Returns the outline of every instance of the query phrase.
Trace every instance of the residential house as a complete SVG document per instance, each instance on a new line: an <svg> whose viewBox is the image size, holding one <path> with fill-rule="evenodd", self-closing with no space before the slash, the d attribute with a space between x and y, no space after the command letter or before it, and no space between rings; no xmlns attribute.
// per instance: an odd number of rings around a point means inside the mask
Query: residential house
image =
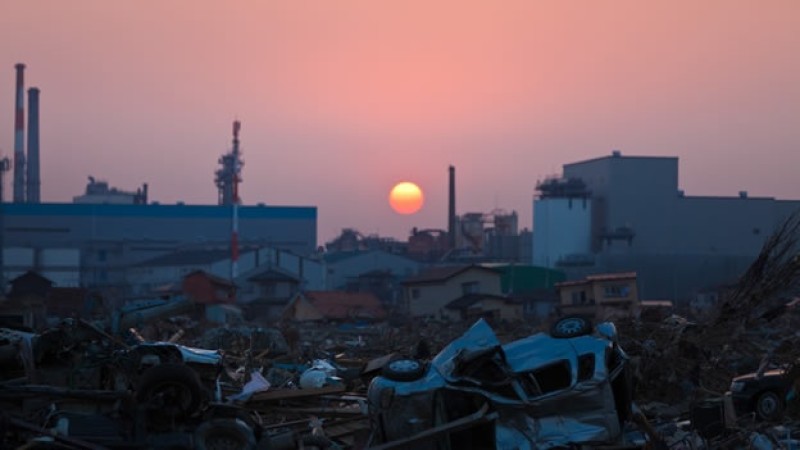
<svg viewBox="0 0 800 450"><path fill-rule="evenodd" d="M53 282L47 278L34 271L28 271L10 281L11 287L8 297L0 303L0 323L34 328L44 326L46 322L46 309L45 300L53 287Z"/></svg>
<svg viewBox="0 0 800 450"><path fill-rule="evenodd" d="M153 258L130 267L126 272L126 280L130 287L129 297L139 297L152 295L159 289L181 280L187 275L196 271L212 274L220 277L230 273L230 250L224 249L202 249L198 250L184 250L166 254Z"/></svg>
<svg viewBox="0 0 800 450"><path fill-rule="evenodd" d="M278 320L291 299L300 289L301 280L287 271L277 268L267 268L267 269L248 278L247 281L252 285L257 296L250 297L249 301L240 303L246 309L248 318L269 321Z"/></svg>
<svg viewBox="0 0 800 450"><path fill-rule="evenodd" d="M199 270L219 277L230 278L231 272L230 249L194 249L174 252L139 263L126 270L126 279L129 286L129 296L138 297L158 294L157 290L180 281L184 276L194 271ZM238 275L235 282L239 288L237 292L238 302L247 303L261 296L259 282L250 282L251 278L265 271L273 269L283 271L297 278L302 289L322 289L324 285L324 273L323 264L317 260L303 257L284 250L266 247L254 249L242 249L237 260L238 268Z"/></svg>
<svg viewBox="0 0 800 450"><path fill-rule="evenodd" d="M296 294L284 311L283 319L291 321L333 321L338 322L361 321L365 320L370 321L382 320L386 318L386 312L378 298L369 293L355 293L340 291L309 291Z"/></svg>
<svg viewBox="0 0 800 450"><path fill-rule="evenodd" d="M597 274L588 276L581 280L567 281L556 284L560 298L560 310L563 315L580 315L593 318L597 320L605 320L617 317L634 315L638 313L640 303L638 295L637 276L635 272L625 273Z"/></svg>
<svg viewBox="0 0 800 450"><path fill-rule="evenodd" d="M497 270L477 265L467 265L465 266L439 267L425 270L418 274L403 281L404 292L405 310L411 317L446 317L445 307L453 301L467 294L484 294L502 296L501 275Z"/></svg>
<svg viewBox="0 0 800 450"><path fill-rule="evenodd" d="M226 279L208 273L200 270L197 270L186 275L183 279L183 293L192 301L199 304L231 304L235 303L236 285Z"/></svg>
<svg viewBox="0 0 800 450"><path fill-rule="evenodd" d="M482 318L489 320L510 321L520 321L523 317L523 302L504 296L499 296L490 294L470 293L462 296L452 301L446 305L443 311L444 317L450 320L457 321L473 321L477 319Z"/></svg>
<svg viewBox="0 0 800 450"><path fill-rule="evenodd" d="M420 270L421 263L410 258L380 250L369 250L329 253L324 256L326 267L326 290L354 290L360 292L371 292L387 305L394 305L402 300L402 287L399 281L415 274Z"/></svg>
<svg viewBox="0 0 800 450"><path fill-rule="evenodd" d="M712 313L720 303L735 287L731 285L722 284L697 290L689 302L689 314L695 317L705 317Z"/></svg>

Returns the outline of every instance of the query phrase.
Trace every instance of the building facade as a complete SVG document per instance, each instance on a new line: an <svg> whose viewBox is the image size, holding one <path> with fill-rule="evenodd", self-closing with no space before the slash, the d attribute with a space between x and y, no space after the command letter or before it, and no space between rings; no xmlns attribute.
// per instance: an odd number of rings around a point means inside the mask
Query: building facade
<svg viewBox="0 0 800 450"><path fill-rule="evenodd" d="M534 264L566 270L569 279L576 279L593 273L634 271L638 273L642 298L674 300L677 304L685 302L699 289L736 280L757 255L766 239L786 218L800 209L800 202L750 197L745 191L731 197L686 196L678 187L678 157L624 156L615 151L612 155L564 165L562 184L575 183L581 187L577 193L570 191L552 193L543 189L534 201ZM585 206L579 198L588 202Z"/></svg>
<svg viewBox="0 0 800 450"><path fill-rule="evenodd" d="M135 204L63 204L59 203L21 204L2 203L3 216L4 278L30 270L55 272L57 268L49 268L44 260L28 257L28 253L39 254L42 250L55 249L76 252L80 255L79 285L87 287L112 287L125 285L125 271L128 267L163 254L189 248L229 248L232 216L231 208L226 206ZM286 250L299 255L310 255L316 250L317 212L315 207L238 206L240 247L260 246Z"/></svg>

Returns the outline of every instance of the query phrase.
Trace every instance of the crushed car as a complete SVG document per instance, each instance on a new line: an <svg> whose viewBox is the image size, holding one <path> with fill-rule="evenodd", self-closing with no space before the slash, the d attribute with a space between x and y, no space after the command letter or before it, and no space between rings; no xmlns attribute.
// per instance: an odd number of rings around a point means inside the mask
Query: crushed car
<svg viewBox="0 0 800 450"><path fill-rule="evenodd" d="M627 356L618 344L615 326L610 321L593 326L589 320L581 317L567 317L556 322L549 333L539 333L502 345L488 323L481 319L459 338L453 341L428 363L413 359L399 358L386 364L381 375L372 380L367 393L372 433L369 446L382 449L413 445L416 449L455 448L541 449L582 445L626 445L624 427L633 415L632 379Z"/></svg>
<svg viewBox="0 0 800 450"><path fill-rule="evenodd" d="M13 355L6 351L0 352L3 356L0 384L7 389L18 389L24 386L36 385L67 389L134 393L136 404L146 406L148 422L157 426L166 426L200 412L203 406L213 400L216 381L223 369L224 355L218 351L193 348L167 342L133 342L129 344L86 321L69 319L58 326L39 333L31 333L10 329L0 329L5 350L12 348L18 350Z"/></svg>

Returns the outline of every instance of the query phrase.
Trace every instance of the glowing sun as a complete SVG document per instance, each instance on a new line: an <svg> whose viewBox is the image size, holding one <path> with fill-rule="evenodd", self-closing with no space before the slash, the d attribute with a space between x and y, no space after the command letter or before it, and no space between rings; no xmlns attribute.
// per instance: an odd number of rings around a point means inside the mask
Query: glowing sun
<svg viewBox="0 0 800 450"><path fill-rule="evenodd" d="M415 184L411 182L400 182L394 186L389 195L389 201L392 208L399 214L412 214L418 211L422 206L424 201L424 197L421 189Z"/></svg>

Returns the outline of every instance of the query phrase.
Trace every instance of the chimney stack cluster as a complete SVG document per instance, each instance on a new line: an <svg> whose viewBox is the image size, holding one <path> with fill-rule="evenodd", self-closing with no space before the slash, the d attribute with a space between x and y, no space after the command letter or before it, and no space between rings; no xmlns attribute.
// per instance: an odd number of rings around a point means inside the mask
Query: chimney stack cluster
<svg viewBox="0 0 800 450"><path fill-rule="evenodd" d="M25 147L25 120L24 97L24 75L25 65L20 63L15 65L16 73L16 88L14 130L13 193L13 203L40 203L40 169L39 146L39 89L34 87L28 90L28 104L29 114L28 118L27 155Z"/></svg>

